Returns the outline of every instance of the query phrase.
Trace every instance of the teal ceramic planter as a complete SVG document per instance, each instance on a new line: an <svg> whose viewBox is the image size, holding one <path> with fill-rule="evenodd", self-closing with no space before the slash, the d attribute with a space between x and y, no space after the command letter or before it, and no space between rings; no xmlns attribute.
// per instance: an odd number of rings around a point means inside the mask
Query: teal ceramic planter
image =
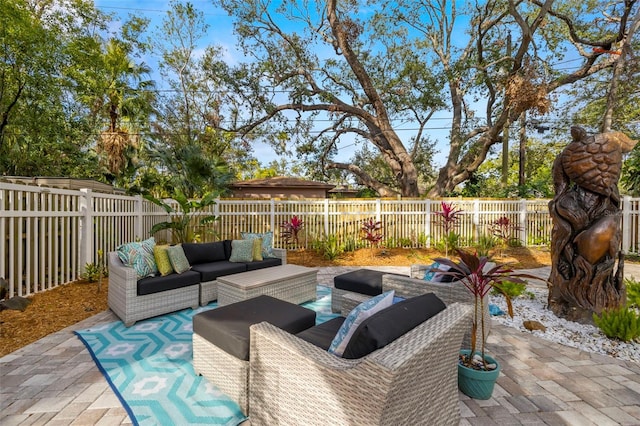
<svg viewBox="0 0 640 426"><path fill-rule="evenodd" d="M458 387L464 394L474 399L485 400L491 398L494 387L500 372L500 367L495 359L485 354L486 363L494 363L498 366L495 370L489 371L475 370L458 363ZM470 350L461 350L460 353L468 355Z"/></svg>

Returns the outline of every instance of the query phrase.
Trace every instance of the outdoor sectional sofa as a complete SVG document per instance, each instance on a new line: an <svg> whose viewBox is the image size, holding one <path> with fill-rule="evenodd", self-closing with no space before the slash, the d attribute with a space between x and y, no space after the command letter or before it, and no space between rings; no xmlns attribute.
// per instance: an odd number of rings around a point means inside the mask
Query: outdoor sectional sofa
<svg viewBox="0 0 640 426"><path fill-rule="evenodd" d="M231 255L231 240L209 243L186 243L182 244L186 258L191 266L190 270L180 274L174 273L164 276L147 277L138 280L134 269L123 264L116 252L108 252L109 281L108 304L112 311L129 327L137 321L187 308L196 308L217 299L217 277L286 264L286 250L273 248L274 257L248 263L228 261Z"/></svg>

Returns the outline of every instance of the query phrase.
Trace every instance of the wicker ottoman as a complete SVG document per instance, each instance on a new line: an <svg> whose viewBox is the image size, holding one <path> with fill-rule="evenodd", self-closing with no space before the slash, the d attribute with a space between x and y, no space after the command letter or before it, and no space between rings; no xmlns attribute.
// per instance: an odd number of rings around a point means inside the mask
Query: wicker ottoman
<svg viewBox="0 0 640 426"><path fill-rule="evenodd" d="M267 295L296 304L316 299L317 281L317 275L318 269L291 264L284 265L238 273L226 276L218 277L218 305L222 306L244 300L250 299L260 295Z"/></svg>
<svg viewBox="0 0 640 426"><path fill-rule="evenodd" d="M202 375L237 403L245 415L248 413L249 337L249 326L265 321L293 334L314 326L316 313L312 310L265 295L246 300L194 315L193 320L193 366L196 374Z"/></svg>

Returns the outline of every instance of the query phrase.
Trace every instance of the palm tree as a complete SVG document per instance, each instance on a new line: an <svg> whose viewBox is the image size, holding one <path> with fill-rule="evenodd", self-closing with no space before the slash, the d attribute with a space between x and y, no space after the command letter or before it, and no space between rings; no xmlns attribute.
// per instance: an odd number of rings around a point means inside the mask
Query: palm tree
<svg viewBox="0 0 640 426"><path fill-rule="evenodd" d="M140 148L140 133L148 121L148 117L153 113L155 94L152 90L155 86L154 81L143 78L151 73L150 67L143 63L135 63L131 58L132 49L131 45L112 37L97 55L91 58L95 64L95 68L82 71L82 76L87 92L81 99L91 109L91 114L98 123L103 119L108 118L108 126L100 130L96 152L103 155L107 171L115 178L123 175L134 164L136 155Z"/></svg>

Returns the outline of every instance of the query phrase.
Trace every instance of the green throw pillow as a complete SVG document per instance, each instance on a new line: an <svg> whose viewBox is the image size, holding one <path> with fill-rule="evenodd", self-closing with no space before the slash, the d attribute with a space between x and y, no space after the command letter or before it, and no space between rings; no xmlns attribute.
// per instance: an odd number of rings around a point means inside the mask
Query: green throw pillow
<svg viewBox="0 0 640 426"><path fill-rule="evenodd" d="M168 250L169 246L165 245L156 245L153 250L155 260L159 271L162 276L165 276L173 272L173 268L168 254Z"/></svg>
<svg viewBox="0 0 640 426"><path fill-rule="evenodd" d="M179 244L167 248L168 255L172 266L175 272L179 274L189 270L191 267L186 257L182 246Z"/></svg>
<svg viewBox="0 0 640 426"><path fill-rule="evenodd" d="M232 248L231 255L228 261L232 262L247 263L252 262L253 258L253 239L246 239L244 240L232 240L231 244Z"/></svg>
<svg viewBox="0 0 640 426"><path fill-rule="evenodd" d="M253 244L252 247L252 261L261 261L263 260L262 251L262 239L260 238L256 238L251 240Z"/></svg>
<svg viewBox="0 0 640 426"><path fill-rule="evenodd" d="M257 238L262 239L262 254L263 258L273 258L277 257L273 251L273 233L269 231L264 233L257 233L241 232L242 239L255 239Z"/></svg>

